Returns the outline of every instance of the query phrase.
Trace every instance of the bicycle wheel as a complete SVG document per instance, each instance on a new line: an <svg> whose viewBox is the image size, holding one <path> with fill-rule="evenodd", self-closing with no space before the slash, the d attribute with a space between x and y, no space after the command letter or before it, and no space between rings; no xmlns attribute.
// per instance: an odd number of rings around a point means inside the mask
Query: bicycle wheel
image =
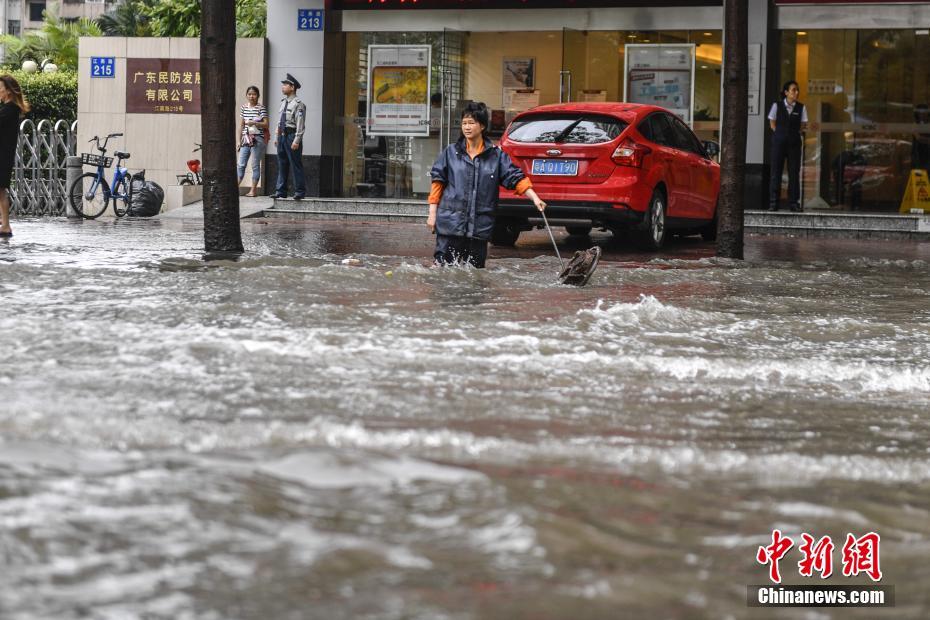
<svg viewBox="0 0 930 620"><path fill-rule="evenodd" d="M96 173L86 173L74 181L69 191L70 204L76 212L86 219L96 219L107 209L110 193L109 187L105 179L99 179Z"/></svg>
<svg viewBox="0 0 930 620"><path fill-rule="evenodd" d="M131 198L132 178L130 174L120 179L117 184L112 190L112 198L114 206L114 211L117 217L123 217L128 213L131 202Z"/></svg>

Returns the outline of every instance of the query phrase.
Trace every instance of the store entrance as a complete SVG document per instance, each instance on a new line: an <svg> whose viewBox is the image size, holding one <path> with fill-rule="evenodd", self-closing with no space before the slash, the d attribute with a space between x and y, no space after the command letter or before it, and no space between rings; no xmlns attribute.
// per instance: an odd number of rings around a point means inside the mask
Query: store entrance
<svg viewBox="0 0 930 620"><path fill-rule="evenodd" d="M562 34L562 64L560 72L560 102L623 101L622 87L623 51L621 40L621 33L613 31L581 31L565 28Z"/></svg>
<svg viewBox="0 0 930 620"><path fill-rule="evenodd" d="M345 114L343 118L344 164L342 184L344 197L405 199L426 198L430 188L429 172L441 149L458 136L455 112L463 94L464 33L446 29L440 33L346 33L346 49Z"/></svg>

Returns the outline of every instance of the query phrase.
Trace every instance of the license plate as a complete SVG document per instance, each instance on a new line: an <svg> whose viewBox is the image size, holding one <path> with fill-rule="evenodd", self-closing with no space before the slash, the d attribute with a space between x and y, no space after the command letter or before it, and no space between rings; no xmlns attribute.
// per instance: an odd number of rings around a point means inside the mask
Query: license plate
<svg viewBox="0 0 930 620"><path fill-rule="evenodd" d="M578 173L579 160L557 159L533 159L531 174L536 175L576 176Z"/></svg>

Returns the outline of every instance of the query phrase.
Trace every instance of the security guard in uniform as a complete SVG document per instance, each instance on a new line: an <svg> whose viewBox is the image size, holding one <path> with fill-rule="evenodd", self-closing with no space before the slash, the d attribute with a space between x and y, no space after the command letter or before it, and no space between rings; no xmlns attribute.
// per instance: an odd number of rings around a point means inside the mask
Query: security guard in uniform
<svg viewBox="0 0 930 620"><path fill-rule="evenodd" d="M306 186L302 161L303 141L306 118L306 105L296 97L296 91L300 88L300 84L289 72L283 81L281 89L284 96L281 101L276 129L276 138L278 169L278 176L276 190L272 197L284 199L287 195L287 184L290 169L293 169L295 194L293 199L300 200L306 196Z"/></svg>

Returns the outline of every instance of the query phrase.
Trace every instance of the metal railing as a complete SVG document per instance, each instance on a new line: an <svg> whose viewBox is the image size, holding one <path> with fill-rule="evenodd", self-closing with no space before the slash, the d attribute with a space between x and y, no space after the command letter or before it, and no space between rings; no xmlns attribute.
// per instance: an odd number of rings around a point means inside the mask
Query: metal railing
<svg viewBox="0 0 930 620"><path fill-rule="evenodd" d="M27 119L21 123L15 159L12 186L10 190L12 212L19 215L50 216L64 216L66 211L66 157L76 154L77 120L70 124L62 120L53 124L48 119L36 123Z"/></svg>

